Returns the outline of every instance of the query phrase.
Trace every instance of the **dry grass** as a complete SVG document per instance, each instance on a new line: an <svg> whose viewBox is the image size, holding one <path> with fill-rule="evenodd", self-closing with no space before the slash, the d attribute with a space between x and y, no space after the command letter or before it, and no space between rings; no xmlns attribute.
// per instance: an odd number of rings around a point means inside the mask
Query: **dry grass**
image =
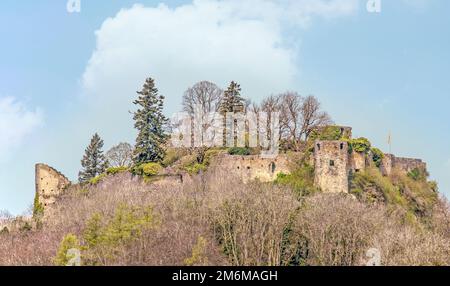
<svg viewBox="0 0 450 286"><path fill-rule="evenodd" d="M369 248L376 247L381 251L383 265L450 265L450 218L448 204L442 200L435 207L427 225L422 227L404 223L402 216L386 209L383 205L370 206L359 202L347 195L331 195L319 194L299 200L293 191L268 184L257 183L245 185L226 174L207 174L197 176L182 185L168 181L146 184L126 173L119 173L86 190L73 186L59 201L51 219L41 229L0 235L0 265L52 265L61 242L68 233L76 235L82 244L83 262L90 265L363 265L367 259L365 255ZM85 234L88 222L96 215L102 216L101 224L105 226L114 222L120 205L135 208L152 208L152 223L137 229L132 217L127 219L135 227L129 232L131 238L104 237L105 243L90 248ZM126 225L120 222L116 231Z"/></svg>

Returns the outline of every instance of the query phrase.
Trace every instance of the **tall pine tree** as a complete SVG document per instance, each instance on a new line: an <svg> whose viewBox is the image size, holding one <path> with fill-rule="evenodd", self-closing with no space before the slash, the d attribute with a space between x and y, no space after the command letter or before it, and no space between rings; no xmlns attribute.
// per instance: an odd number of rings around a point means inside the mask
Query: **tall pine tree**
<svg viewBox="0 0 450 286"><path fill-rule="evenodd" d="M228 89L224 92L224 94L220 107L220 114L224 114L228 112L242 112L244 111L245 101L243 97L241 97L241 88L239 84L233 81L229 85Z"/></svg>
<svg viewBox="0 0 450 286"><path fill-rule="evenodd" d="M237 121L233 122L235 129L234 134L231 134L230 127L231 126L227 126L226 113L233 112L244 112L245 106L245 101L243 97L241 97L241 88L239 84L233 81L232 81L227 89L224 93L223 98L220 105L219 111L223 117L223 127L224 125L223 134L223 146L227 146L227 140L230 140L230 137L232 137L234 142L233 141L233 146L236 146L237 142L237 133L236 129L237 125Z"/></svg>
<svg viewBox="0 0 450 286"><path fill-rule="evenodd" d="M83 168L79 173L79 182L82 183L86 182L95 177L105 172L108 165L107 161L104 154L102 150L104 142L96 132L92 138L90 143L86 150L82 160L81 159L81 164Z"/></svg>
<svg viewBox="0 0 450 286"><path fill-rule="evenodd" d="M135 127L138 131L135 148L133 155L133 162L137 165L145 163L162 161L165 155L165 151L163 146L169 138L164 129L169 120L164 116L163 111L164 96L158 94L158 90L155 86L155 81L151 78L147 78L141 91L137 92L139 98L132 103L138 106L138 110L133 113L135 123Z"/></svg>

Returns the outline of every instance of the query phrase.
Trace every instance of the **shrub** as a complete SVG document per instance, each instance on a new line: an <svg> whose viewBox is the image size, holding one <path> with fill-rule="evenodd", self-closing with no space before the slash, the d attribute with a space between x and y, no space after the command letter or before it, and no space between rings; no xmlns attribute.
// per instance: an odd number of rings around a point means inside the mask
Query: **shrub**
<svg viewBox="0 0 450 286"><path fill-rule="evenodd" d="M317 140L326 141L331 141L343 139L342 138L343 135L341 131L341 127L337 126L327 126L318 130L317 129L312 132L309 138L313 141Z"/></svg>
<svg viewBox="0 0 450 286"><path fill-rule="evenodd" d="M427 174L426 170L422 170L418 168L414 168L414 169L409 172L408 172L407 176L416 181L426 181L426 180L428 176L428 172Z"/></svg>
<svg viewBox="0 0 450 286"><path fill-rule="evenodd" d="M350 139L349 142L351 149L352 150L356 152L363 153L368 153L371 149L371 144L369 140L363 137L355 139Z"/></svg>
<svg viewBox="0 0 450 286"><path fill-rule="evenodd" d="M199 236L197 242L197 244L193 247L192 252L192 256L184 260L185 265L187 266L206 265L207 263L207 258L205 254L205 250L207 242L205 238L201 236Z"/></svg>
<svg viewBox="0 0 450 286"><path fill-rule="evenodd" d="M301 196L310 195L318 191L317 187L315 187L314 182L314 168L306 163L296 169L290 174L279 173L274 183L278 185L286 186L292 189L296 194L296 195Z"/></svg>
<svg viewBox="0 0 450 286"><path fill-rule="evenodd" d="M39 197L38 192L36 192L34 200L33 209L33 217L37 219L42 217L44 214L44 205L39 201Z"/></svg>
<svg viewBox="0 0 450 286"><path fill-rule="evenodd" d="M178 149L172 148L167 150L166 151L165 156L161 164L162 166L167 167L171 166L172 165L181 158L184 154Z"/></svg>
<svg viewBox="0 0 450 286"><path fill-rule="evenodd" d="M120 167L111 167L106 170L106 174L109 175L115 175L119 173L125 172L129 170L128 167L122 166Z"/></svg>
<svg viewBox="0 0 450 286"><path fill-rule="evenodd" d="M151 162L153 163L145 163L137 166L133 168L133 173L136 175L142 176L145 178L150 178L150 177L158 175L158 173L162 170L162 166L160 164Z"/></svg>
<svg viewBox="0 0 450 286"><path fill-rule="evenodd" d="M382 202L386 202L389 204L398 206L402 207L406 209L407 205L407 201L402 195L399 187L394 185L389 177L384 177L381 173L377 168L368 168L363 172L361 172L354 174L351 183L352 194L353 193L357 195L365 194L369 194L369 196L365 198L370 202L374 201ZM360 190L364 190L361 194ZM381 197L377 196L381 194Z"/></svg>
<svg viewBox="0 0 450 286"><path fill-rule="evenodd" d="M198 161L198 156L195 156L191 157L189 161L185 164L183 169L187 171L188 173L193 174L198 174L207 170L212 161L216 156L222 152L222 150L220 149L210 149L205 151L204 150L204 154L202 162Z"/></svg>
<svg viewBox="0 0 450 286"><path fill-rule="evenodd" d="M229 149L228 150L228 154L233 155L246 156L251 155L251 150L249 148L237 147L233 147Z"/></svg>
<svg viewBox="0 0 450 286"><path fill-rule="evenodd" d="M192 165L186 166L185 169L188 173L193 174L198 174L207 170L207 166L203 163L195 163Z"/></svg>
<svg viewBox="0 0 450 286"><path fill-rule="evenodd" d="M376 148L371 148L371 153L373 162L374 162L377 167L380 167L383 159L384 158L384 154L380 149Z"/></svg>
<svg viewBox="0 0 450 286"><path fill-rule="evenodd" d="M104 173L102 174L101 174L89 180L89 184L94 185L96 185L102 181L107 175Z"/></svg>
<svg viewBox="0 0 450 286"><path fill-rule="evenodd" d="M86 263L90 265L96 265L100 264L106 260L113 264L116 256L120 254L120 249L132 242L140 239L144 229L157 226L157 221L154 216L152 207L132 207L125 204L121 204L116 209L113 217L105 217L98 213L95 214L87 221L83 236L86 243L85 251L86 255ZM98 260L99 257L103 257L104 261Z"/></svg>
<svg viewBox="0 0 450 286"><path fill-rule="evenodd" d="M67 234L63 239L60 244L59 248L55 257L54 258L54 264L57 266L65 266L74 258L76 258L74 256L69 254L69 250L72 249L76 249L80 250L80 244L77 237L76 236L72 234Z"/></svg>

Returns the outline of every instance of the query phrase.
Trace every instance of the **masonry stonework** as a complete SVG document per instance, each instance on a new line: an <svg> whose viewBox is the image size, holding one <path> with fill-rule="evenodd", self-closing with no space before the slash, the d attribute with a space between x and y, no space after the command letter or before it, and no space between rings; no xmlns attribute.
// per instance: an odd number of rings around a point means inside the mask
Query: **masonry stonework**
<svg viewBox="0 0 450 286"><path fill-rule="evenodd" d="M36 193L39 199L39 202L43 205L44 209L48 209L52 205L55 203L56 199L71 183L66 177L59 172L53 168L47 165L43 164L37 164L35 168Z"/></svg>
<svg viewBox="0 0 450 286"><path fill-rule="evenodd" d="M315 183L323 192L335 193L348 192L349 188L349 173L351 169L351 164L349 154L349 147L347 142L341 141L316 141L314 150L315 174Z"/></svg>
<svg viewBox="0 0 450 286"><path fill-rule="evenodd" d="M260 155L248 156L238 156L225 154L221 154L216 158L212 168L217 168L216 170L224 171L229 174L242 179L244 183L257 179L262 182L267 182L274 181L280 173L289 174L290 172L288 156L283 154L278 155L275 159L262 158Z"/></svg>
<svg viewBox="0 0 450 286"><path fill-rule="evenodd" d="M381 168L383 175L387 176L391 174L394 169L404 172L408 173L415 169L423 170L427 170L427 166L426 163L419 159L405 158L397 157L391 154L385 154L385 155L382 161Z"/></svg>

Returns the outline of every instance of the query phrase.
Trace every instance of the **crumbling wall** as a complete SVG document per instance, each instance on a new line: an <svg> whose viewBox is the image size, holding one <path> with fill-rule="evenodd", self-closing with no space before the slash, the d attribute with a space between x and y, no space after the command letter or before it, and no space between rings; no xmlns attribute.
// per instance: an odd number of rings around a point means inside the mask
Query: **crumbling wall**
<svg viewBox="0 0 450 286"><path fill-rule="evenodd" d="M384 154L384 156L381 162L380 169L383 175L386 176L390 175L391 174L394 167L395 157L394 155L390 154Z"/></svg>
<svg viewBox="0 0 450 286"><path fill-rule="evenodd" d="M260 155L244 156L239 156L226 154L222 154L217 156L211 168L212 168L218 171L224 171L232 176L238 177L245 183L257 179L262 182L270 182L275 180L280 173L290 174L289 161L287 155L283 154L278 155L275 159L262 158Z"/></svg>
<svg viewBox="0 0 450 286"><path fill-rule="evenodd" d="M43 164L37 164L35 168L36 193L38 197L39 202L44 208L44 210L48 210L55 202L57 197L62 194L62 193L71 183L66 177L59 172L53 168L47 165Z"/></svg>
<svg viewBox="0 0 450 286"><path fill-rule="evenodd" d="M402 171L408 173L415 169L423 170L427 170L427 164L420 159L407 158L397 157L391 154L385 154L381 164L380 168L383 174L383 175L387 176L391 174L394 169Z"/></svg>
<svg viewBox="0 0 450 286"><path fill-rule="evenodd" d="M353 171L355 172L364 171L368 165L367 155L365 153L359 152L355 152L355 151L351 153L351 166Z"/></svg>
<svg viewBox="0 0 450 286"><path fill-rule="evenodd" d="M334 193L349 192L349 175L351 168L348 143L343 141L316 141L314 150L315 168L315 184L324 192Z"/></svg>

